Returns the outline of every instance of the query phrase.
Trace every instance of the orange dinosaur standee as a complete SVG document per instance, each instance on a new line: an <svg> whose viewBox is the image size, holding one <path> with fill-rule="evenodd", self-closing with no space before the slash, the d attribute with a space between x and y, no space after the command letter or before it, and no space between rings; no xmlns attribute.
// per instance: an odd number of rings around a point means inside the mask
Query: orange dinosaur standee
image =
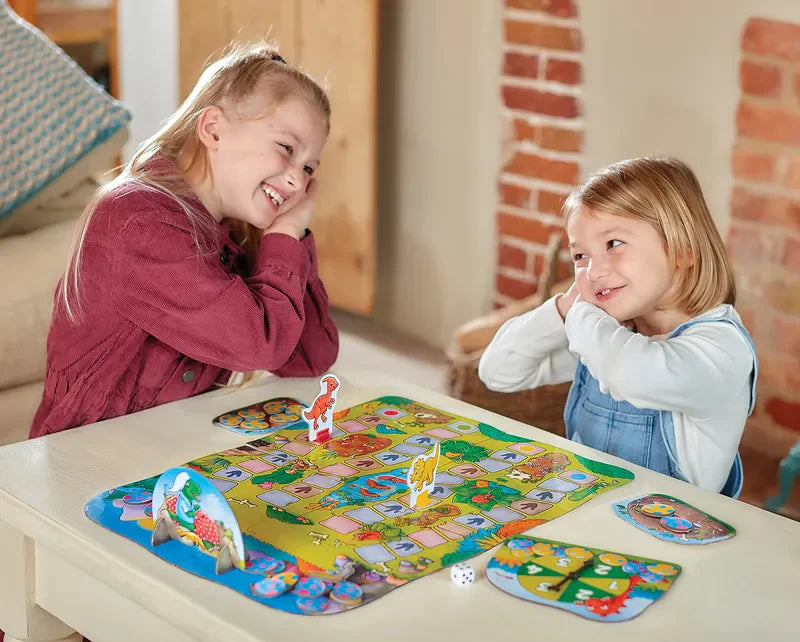
<svg viewBox="0 0 800 642"><path fill-rule="evenodd" d="M320 393L308 409L301 411L309 427L309 441L316 443L322 443L330 439L334 410L337 393L341 383L335 375L329 374L323 377L320 382Z"/></svg>

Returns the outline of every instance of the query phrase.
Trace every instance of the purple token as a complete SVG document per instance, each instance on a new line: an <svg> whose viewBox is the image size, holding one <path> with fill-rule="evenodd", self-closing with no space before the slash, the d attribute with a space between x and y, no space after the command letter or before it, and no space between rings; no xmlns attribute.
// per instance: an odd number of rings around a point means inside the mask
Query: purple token
<svg viewBox="0 0 800 642"><path fill-rule="evenodd" d="M363 598L363 590L359 585L348 581L343 581L335 584L330 591L330 598L337 602L344 604L352 604L357 603Z"/></svg>
<svg viewBox="0 0 800 642"><path fill-rule="evenodd" d="M532 547L532 543L528 540L522 539L512 539L507 542L508 548L512 550L521 550L528 549Z"/></svg>
<svg viewBox="0 0 800 642"><path fill-rule="evenodd" d="M294 592L301 597L314 598L320 597L326 593L326 588L330 591L330 585L322 579L313 577L302 577L297 583L294 588Z"/></svg>
<svg viewBox="0 0 800 642"><path fill-rule="evenodd" d="M327 598L321 597L310 598L301 596L296 599L296 604L299 609L307 613L318 613L324 611L328 606L329 602Z"/></svg>
<svg viewBox="0 0 800 642"><path fill-rule="evenodd" d="M269 556L264 556L262 557L254 557L247 561L245 568L245 571L267 575L283 571L285 567L285 563L281 560L276 559Z"/></svg>

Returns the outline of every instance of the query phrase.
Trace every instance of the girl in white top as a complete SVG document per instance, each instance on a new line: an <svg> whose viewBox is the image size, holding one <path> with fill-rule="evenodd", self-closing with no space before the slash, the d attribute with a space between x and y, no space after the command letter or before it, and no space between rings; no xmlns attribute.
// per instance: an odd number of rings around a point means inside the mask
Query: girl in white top
<svg viewBox="0 0 800 642"><path fill-rule="evenodd" d="M480 360L479 377L492 390L510 392L573 380L564 415L568 438L662 473L735 497L741 488L742 470L737 451L746 419L754 406L757 360L753 343L734 308L735 286L722 241L709 212L696 176L683 162L668 158L638 158L617 163L596 173L570 195L562 209L575 270L575 282L566 294L555 296L536 309L503 324Z"/></svg>

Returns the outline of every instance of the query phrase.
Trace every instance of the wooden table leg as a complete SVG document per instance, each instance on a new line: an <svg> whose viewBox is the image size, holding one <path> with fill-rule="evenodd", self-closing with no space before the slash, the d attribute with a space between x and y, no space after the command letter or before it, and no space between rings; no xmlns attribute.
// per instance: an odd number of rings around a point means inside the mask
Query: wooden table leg
<svg viewBox="0 0 800 642"><path fill-rule="evenodd" d="M0 521L0 550L4 554L0 566L0 629L6 632L5 642L52 642L59 641L80 642L82 636L36 604L35 542L4 522Z"/></svg>

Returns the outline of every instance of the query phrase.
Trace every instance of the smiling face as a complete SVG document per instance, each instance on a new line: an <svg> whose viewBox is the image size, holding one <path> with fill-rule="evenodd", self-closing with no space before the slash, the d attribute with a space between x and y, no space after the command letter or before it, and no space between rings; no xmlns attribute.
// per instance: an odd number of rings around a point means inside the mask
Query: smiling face
<svg viewBox="0 0 800 642"><path fill-rule="evenodd" d="M200 137L207 149L210 176L201 186L195 186L201 199L214 217L219 220L225 217L244 221L264 230L280 215L290 209L304 198L309 181L319 166L319 161L327 136L326 120L320 110L301 97L289 95L272 110L264 92L257 93L236 105L209 108L199 123Z"/></svg>
<svg viewBox="0 0 800 642"><path fill-rule="evenodd" d="M656 327L664 324L659 321L667 314L680 312L664 305L674 296L675 280L675 269L669 262L662 238L653 226L645 222L625 217L591 211L583 208L570 217L567 227L571 254L574 262L576 284L583 299L598 306L620 322L634 321L638 327Z"/></svg>

